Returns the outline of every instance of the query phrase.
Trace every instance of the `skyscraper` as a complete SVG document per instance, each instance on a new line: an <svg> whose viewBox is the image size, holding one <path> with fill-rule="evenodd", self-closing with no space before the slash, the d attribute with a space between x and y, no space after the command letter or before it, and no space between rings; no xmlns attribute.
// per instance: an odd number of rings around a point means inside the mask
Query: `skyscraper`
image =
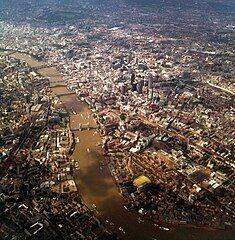
<svg viewBox="0 0 235 240"><path fill-rule="evenodd" d="M132 73L131 76L130 82L131 80L131 85L134 83L135 79L135 73Z"/></svg>
<svg viewBox="0 0 235 240"><path fill-rule="evenodd" d="M153 78L152 74L150 74L148 80L148 89L147 94L149 99L152 100L153 96Z"/></svg>
<svg viewBox="0 0 235 240"><path fill-rule="evenodd" d="M140 94L142 94L143 91L144 81L142 78L137 84L137 92Z"/></svg>

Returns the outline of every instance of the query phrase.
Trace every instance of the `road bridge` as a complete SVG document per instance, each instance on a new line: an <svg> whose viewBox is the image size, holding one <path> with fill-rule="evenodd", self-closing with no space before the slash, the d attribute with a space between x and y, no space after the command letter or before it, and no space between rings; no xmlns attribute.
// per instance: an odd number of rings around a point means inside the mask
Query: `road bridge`
<svg viewBox="0 0 235 240"><path fill-rule="evenodd" d="M68 86L64 83L57 83L55 84L50 84L50 88L62 87L66 87Z"/></svg>
<svg viewBox="0 0 235 240"><path fill-rule="evenodd" d="M81 124L81 123L77 126L79 127L71 128L71 131L77 131L88 130L95 129L99 129L99 126L97 125Z"/></svg>
<svg viewBox="0 0 235 240"><path fill-rule="evenodd" d="M76 93L72 92L70 92L66 93L56 94L56 96L61 97L65 96L74 95Z"/></svg>
<svg viewBox="0 0 235 240"><path fill-rule="evenodd" d="M54 64L49 64L45 63L45 64L39 66L33 67L31 68L35 71L37 71L41 69L55 67L57 66Z"/></svg>

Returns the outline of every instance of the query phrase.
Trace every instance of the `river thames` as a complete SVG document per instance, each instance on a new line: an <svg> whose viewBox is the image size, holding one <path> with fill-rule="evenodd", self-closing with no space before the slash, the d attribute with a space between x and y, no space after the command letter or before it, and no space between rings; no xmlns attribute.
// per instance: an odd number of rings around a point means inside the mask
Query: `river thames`
<svg viewBox="0 0 235 240"><path fill-rule="evenodd" d="M79 161L80 169L75 176L75 180L78 187L78 191L86 205L90 207L95 205L97 214L103 221L106 226L112 231L116 232L122 239L135 240L148 240L152 239L163 240L234 240L234 232L219 230L212 230L183 227L168 226L171 231L163 231L146 219L143 223L138 221L139 214L133 212L129 212L124 209L122 196L119 192L114 180L107 167L100 168L100 163L103 159L101 151L101 137L96 130L75 131L75 137L79 137L79 142L77 143L72 157ZM70 125L72 129L78 127L79 123L92 125L96 124L88 105L77 98L76 94L72 94L59 97L62 103L70 114ZM51 84L64 84L62 77L55 67L38 69L38 73L49 78ZM40 66L45 64L32 58L28 55L15 52L12 56L26 62L33 67ZM70 93L66 87L61 86L59 87L53 87L52 90L56 95ZM120 227L124 229L125 234L119 230Z"/></svg>

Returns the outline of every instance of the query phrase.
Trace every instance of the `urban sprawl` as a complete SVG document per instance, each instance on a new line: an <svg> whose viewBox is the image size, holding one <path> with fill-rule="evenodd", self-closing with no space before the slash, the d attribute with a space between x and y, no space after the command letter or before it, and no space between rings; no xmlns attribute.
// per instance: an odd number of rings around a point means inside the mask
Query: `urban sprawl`
<svg viewBox="0 0 235 240"><path fill-rule="evenodd" d="M136 211L154 221L156 226L162 223L224 229L234 226L235 209L234 160L235 153L234 140L235 119L234 48L234 26L229 15L221 20L216 14L210 13L210 17L206 18L204 13L189 10L181 13L182 19L176 18L172 9L167 14L147 9L125 8L121 11L109 14L108 9L103 20L97 8L93 18L86 19L77 23L69 22L62 26L55 23L48 23L44 15L35 24L0 21L0 118L0 239L18 234L18 239L56 239L66 235L71 239L116 239L116 235L109 232L94 211L88 208L80 198L74 178L74 172L79 171L79 160L71 158L77 141L70 127L70 116L58 97L51 90L56 83L51 84L49 78L40 75L37 69L12 56L14 52L27 54L43 62L43 67L55 67L60 73L68 90L74 93L80 99L88 104L103 140L102 145L103 160L100 164L101 169L107 165L123 198L123 206L128 211ZM93 126L77 122L77 130L89 129Z"/></svg>

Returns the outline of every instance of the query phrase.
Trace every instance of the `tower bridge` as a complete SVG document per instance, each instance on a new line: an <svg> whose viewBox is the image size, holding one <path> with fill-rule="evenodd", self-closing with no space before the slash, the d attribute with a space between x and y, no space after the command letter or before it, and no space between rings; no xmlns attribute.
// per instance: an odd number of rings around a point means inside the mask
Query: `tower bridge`
<svg viewBox="0 0 235 240"><path fill-rule="evenodd" d="M79 123L78 126L79 127L71 128L71 131L79 131L88 130L95 129L99 129L99 126L98 125L94 125L84 124Z"/></svg>

